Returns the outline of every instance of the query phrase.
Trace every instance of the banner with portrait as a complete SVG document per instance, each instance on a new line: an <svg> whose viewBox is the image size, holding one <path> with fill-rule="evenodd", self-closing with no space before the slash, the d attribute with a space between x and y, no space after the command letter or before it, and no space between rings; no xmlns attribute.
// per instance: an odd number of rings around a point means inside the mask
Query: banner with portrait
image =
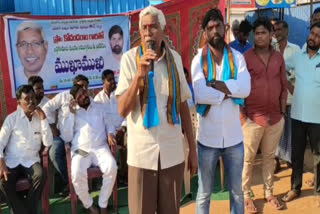
<svg viewBox="0 0 320 214"><path fill-rule="evenodd" d="M120 67L120 59L123 53L130 49L130 34L129 25L130 21L128 16L97 17L89 18L67 19L29 19L10 16L6 16L4 20L5 27L6 47L8 59L9 70L13 97L19 85L27 84L29 76L41 76L44 81L45 94L54 93L71 88L73 84L74 77L80 74L87 76L90 82L90 88L101 87L102 83L101 76L103 70L108 69L113 70L117 81Z"/></svg>

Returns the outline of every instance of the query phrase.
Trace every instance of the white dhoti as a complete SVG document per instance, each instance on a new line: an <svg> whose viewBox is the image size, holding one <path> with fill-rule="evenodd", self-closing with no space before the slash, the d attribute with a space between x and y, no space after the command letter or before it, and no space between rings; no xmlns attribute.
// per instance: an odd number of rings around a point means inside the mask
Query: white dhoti
<svg viewBox="0 0 320 214"><path fill-rule="evenodd" d="M113 187L115 182L117 171L117 165L108 146L96 149L91 149L88 156L85 157L81 155L73 153L72 157L71 170L72 182L76 193L83 204L84 207L87 208L91 207L93 203L93 200L89 193L87 169L92 166L98 166L101 171L103 175L103 180L98 203L100 208L106 208L108 204L108 200L112 192Z"/></svg>

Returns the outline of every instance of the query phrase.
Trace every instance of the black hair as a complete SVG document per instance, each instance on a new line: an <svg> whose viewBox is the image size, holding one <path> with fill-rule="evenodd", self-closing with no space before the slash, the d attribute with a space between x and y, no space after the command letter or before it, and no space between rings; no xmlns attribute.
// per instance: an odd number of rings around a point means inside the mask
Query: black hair
<svg viewBox="0 0 320 214"><path fill-rule="evenodd" d="M114 75L114 71L110 70L111 69L108 69L104 70L101 77L102 79L102 81L107 78L107 76L111 74Z"/></svg>
<svg viewBox="0 0 320 214"><path fill-rule="evenodd" d="M43 85L43 79L39 76L31 76L28 80L28 85L34 86L36 83L42 83Z"/></svg>
<svg viewBox="0 0 320 214"><path fill-rule="evenodd" d="M70 94L74 97L72 98L76 99L76 96L79 90L84 88L82 86L78 84L74 84L72 88L70 90Z"/></svg>
<svg viewBox="0 0 320 214"><path fill-rule="evenodd" d="M310 29L311 30L313 30L311 29L315 27L320 28L320 22L317 22L313 24L312 25Z"/></svg>
<svg viewBox="0 0 320 214"><path fill-rule="evenodd" d="M320 7L319 7L315 9L312 15L312 17L317 13L319 13L320 11Z"/></svg>
<svg viewBox="0 0 320 214"><path fill-rule="evenodd" d="M113 35L119 33L123 38L123 31L119 25L115 25L111 27L108 34L109 38L110 40Z"/></svg>
<svg viewBox="0 0 320 214"><path fill-rule="evenodd" d="M17 100L20 100L22 95L22 93L28 94L28 93L32 91L33 92L34 92L33 87L30 85L23 85L19 86L19 87L16 92L16 96Z"/></svg>
<svg viewBox="0 0 320 214"><path fill-rule="evenodd" d="M275 25L282 24L282 27L286 29L290 28L289 27L287 22L283 20L279 20L275 23L277 24Z"/></svg>
<svg viewBox="0 0 320 214"><path fill-rule="evenodd" d="M219 20L223 22L224 22L224 21L221 11L217 8L213 8L206 12L206 14L204 16L201 27L203 28L201 29L205 29L205 28L209 22L209 21L214 20Z"/></svg>
<svg viewBox="0 0 320 214"><path fill-rule="evenodd" d="M78 75L74 78L73 83L74 85L78 83L80 81L86 81L89 85L89 81L87 77L83 75L79 74L81 75Z"/></svg>
<svg viewBox="0 0 320 214"><path fill-rule="evenodd" d="M249 21L245 19L246 20L241 21L239 28L239 32L243 32L245 34L251 33L250 32L252 28L252 27Z"/></svg>
<svg viewBox="0 0 320 214"><path fill-rule="evenodd" d="M260 26L261 26L265 27L270 33L273 29L273 27L270 21L267 17L260 17L254 22L253 26L253 30L255 33L256 28Z"/></svg>

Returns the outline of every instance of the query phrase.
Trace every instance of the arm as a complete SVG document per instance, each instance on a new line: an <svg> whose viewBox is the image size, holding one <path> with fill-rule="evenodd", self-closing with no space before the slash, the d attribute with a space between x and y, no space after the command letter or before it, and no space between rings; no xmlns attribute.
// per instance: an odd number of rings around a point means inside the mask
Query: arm
<svg viewBox="0 0 320 214"><path fill-rule="evenodd" d="M53 141L53 138L51 130L45 114L40 107L37 107L35 111L35 113L39 115L41 122L40 120L41 132L41 138L44 145L45 146L47 147L52 145Z"/></svg>
<svg viewBox="0 0 320 214"><path fill-rule="evenodd" d="M116 138L115 136L116 130L114 125L114 120L112 116L112 114L106 112L104 108L103 110L103 118L105 126L105 129L107 133L108 142L111 148L112 152L114 152L116 148L117 144Z"/></svg>
<svg viewBox="0 0 320 214"><path fill-rule="evenodd" d="M125 54L125 58L121 60L121 66L120 79L118 87L121 86L126 86L131 85L126 89L128 90L120 89L126 92L124 92L124 93L116 91L118 103L118 111L120 115L124 118L131 112L136 104L139 85L141 81L146 75L150 69L150 61L156 59L156 53L148 48L146 52L140 60L137 73L134 77L130 85L130 82L129 84L128 72L129 66L130 68L127 57Z"/></svg>
<svg viewBox="0 0 320 214"><path fill-rule="evenodd" d="M74 100L72 100L69 105L70 112L62 117L60 123L62 127L61 128L61 135L60 135L64 142L67 143L72 142L74 134L75 115L74 105L75 106Z"/></svg>
<svg viewBox="0 0 320 214"><path fill-rule="evenodd" d="M192 124L189 110L188 105L186 101L185 101L181 103L181 124L185 134L188 140L189 150L190 150L189 154L188 163L188 167L191 171L191 176L193 176L197 171L197 163L198 163L197 159L196 148L196 144L194 140L195 139L193 135Z"/></svg>
<svg viewBox="0 0 320 214"><path fill-rule="evenodd" d="M195 98L195 102L198 104L219 105L220 105L223 100L225 96L225 93L211 87L207 86L205 77L201 68L200 62L201 52L200 53L196 55L192 62L191 71L192 77L192 81Z"/></svg>
<svg viewBox="0 0 320 214"><path fill-rule="evenodd" d="M44 105L43 110L46 116L49 123L50 124L54 124L56 120L56 112L62 105L62 98L61 94L58 94L50 100Z"/></svg>
<svg viewBox="0 0 320 214"><path fill-rule="evenodd" d="M245 98L250 95L251 85L251 80L250 75L247 69L244 57L240 54L235 54L236 58L237 74L237 79L230 79L225 81L226 86L230 92L230 97L239 98Z"/></svg>
<svg viewBox="0 0 320 214"><path fill-rule="evenodd" d="M280 104L280 108L281 113L286 113L287 96L288 94L288 82L287 78L286 69L285 63L283 57L282 60L282 64L280 69L281 87Z"/></svg>
<svg viewBox="0 0 320 214"><path fill-rule="evenodd" d="M8 180L7 175L9 172L7 168L6 164L4 160L4 156L3 152L8 142L10 137L11 137L13 124L13 119L12 115L9 115L5 120L2 126L0 133L0 179L1 179L3 175L6 181Z"/></svg>

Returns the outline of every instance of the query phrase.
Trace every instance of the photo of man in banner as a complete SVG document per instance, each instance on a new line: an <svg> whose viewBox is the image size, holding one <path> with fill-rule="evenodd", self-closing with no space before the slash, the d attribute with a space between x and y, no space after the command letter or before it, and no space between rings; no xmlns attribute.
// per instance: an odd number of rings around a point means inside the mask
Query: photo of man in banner
<svg viewBox="0 0 320 214"><path fill-rule="evenodd" d="M90 81L90 88L97 88L102 87L101 72L106 69L114 70L116 78L119 74L119 65L122 54L130 48L129 19L127 16L117 16L115 17L102 17L75 19L45 19L41 18L32 20L15 18L8 18L5 22L6 36L10 42L5 45L7 49L11 84L13 98L17 89L20 85L27 84L28 77L35 76L40 76L44 81L44 89L46 94L55 93L72 88L73 78L80 74L85 75Z"/></svg>
<svg viewBox="0 0 320 214"><path fill-rule="evenodd" d="M111 52L106 58L107 59L109 63L106 65L106 69L108 69L114 71L116 83L118 80L120 72L120 62L123 52L124 41L123 36L123 31L119 25L113 25L110 29L108 35Z"/></svg>
<svg viewBox="0 0 320 214"><path fill-rule="evenodd" d="M30 21L27 21L20 24L17 29L17 36L16 49L20 59L22 66L18 68L15 73L16 81L22 84L27 84L29 77L34 76L39 76L46 72L41 72L43 68L45 70L44 64L48 50L48 43L46 40L45 34L43 30L42 26Z"/></svg>

